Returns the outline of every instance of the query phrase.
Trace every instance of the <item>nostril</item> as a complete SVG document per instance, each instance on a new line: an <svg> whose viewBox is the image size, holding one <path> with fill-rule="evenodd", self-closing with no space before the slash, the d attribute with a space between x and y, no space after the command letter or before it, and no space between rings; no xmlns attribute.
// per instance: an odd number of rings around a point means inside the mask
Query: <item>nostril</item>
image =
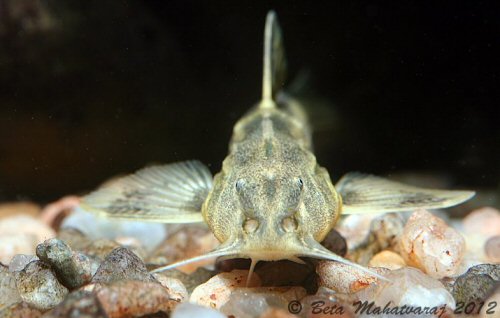
<svg viewBox="0 0 500 318"><path fill-rule="evenodd" d="M243 230L247 233L252 233L256 231L259 225L258 221L254 219L247 219L243 224Z"/></svg>
<svg viewBox="0 0 500 318"><path fill-rule="evenodd" d="M297 221L292 217L287 217L282 220L282 226L285 232L292 232L296 230L298 226Z"/></svg>

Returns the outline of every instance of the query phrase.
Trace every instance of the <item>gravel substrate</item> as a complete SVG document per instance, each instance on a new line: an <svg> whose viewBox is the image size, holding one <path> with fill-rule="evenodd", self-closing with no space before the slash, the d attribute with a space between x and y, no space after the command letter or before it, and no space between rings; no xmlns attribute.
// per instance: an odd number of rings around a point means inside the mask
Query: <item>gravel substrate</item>
<svg viewBox="0 0 500 318"><path fill-rule="evenodd" d="M72 206L59 209L65 218L55 226L58 211L57 204L51 204L48 211L33 212L33 206L25 203L8 205L13 211L0 216L0 317L163 317L185 318L200 317L324 317L392 316L419 317L473 315L480 317L496 317L500 312L494 305L499 300L500 286L499 243L500 231L500 211L490 207L473 210L460 220L450 219L444 214L420 209L408 214L354 215L343 218L322 243L326 248L383 276L385 280L336 262L306 259L304 265L288 261L260 262L247 283L249 261L240 259L210 260L155 274L149 272L156 267L204 253L216 247L218 242L206 227L201 225L165 225L103 220L78 209L76 200ZM23 205L31 208L29 213L22 214Z"/></svg>

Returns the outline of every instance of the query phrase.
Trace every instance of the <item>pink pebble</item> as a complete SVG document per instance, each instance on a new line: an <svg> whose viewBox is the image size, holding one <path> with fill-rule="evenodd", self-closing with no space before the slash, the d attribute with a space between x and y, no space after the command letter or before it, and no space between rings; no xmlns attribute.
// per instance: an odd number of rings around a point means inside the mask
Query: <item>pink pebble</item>
<svg viewBox="0 0 500 318"><path fill-rule="evenodd" d="M496 262L500 262L500 235L498 235L490 238L489 238L485 244L485 252L487 256L491 261Z"/></svg>
<svg viewBox="0 0 500 318"><path fill-rule="evenodd" d="M500 211L494 208L490 207L485 207L473 211L464 218L463 223L464 229L466 233L473 234L481 234L487 236L491 236L500 235Z"/></svg>
<svg viewBox="0 0 500 318"><path fill-rule="evenodd" d="M401 236L400 241L401 255L408 265L416 267L420 269L432 277L437 278L441 278L455 274L463 258L465 251L465 239L454 229L450 227L441 219L423 209L419 209L412 214L405 227Z"/></svg>

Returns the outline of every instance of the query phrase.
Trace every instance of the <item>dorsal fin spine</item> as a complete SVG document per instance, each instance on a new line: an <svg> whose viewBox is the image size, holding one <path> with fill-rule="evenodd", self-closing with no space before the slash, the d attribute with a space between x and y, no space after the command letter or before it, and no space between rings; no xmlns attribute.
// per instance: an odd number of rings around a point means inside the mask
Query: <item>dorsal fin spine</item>
<svg viewBox="0 0 500 318"><path fill-rule="evenodd" d="M272 47L273 27L274 21L276 17L274 11L270 11L267 15L266 20L264 36L263 68L263 77L262 98L261 107L269 107L274 105L272 93L272 86L273 82L272 77Z"/></svg>
<svg viewBox="0 0 500 318"><path fill-rule="evenodd" d="M282 45L281 31L277 21L276 15L274 11L269 11L266 18L266 22L264 36L263 63L263 74L262 99L259 105L259 109L271 109L276 107L275 97L276 91L282 83L284 71L284 55Z"/></svg>

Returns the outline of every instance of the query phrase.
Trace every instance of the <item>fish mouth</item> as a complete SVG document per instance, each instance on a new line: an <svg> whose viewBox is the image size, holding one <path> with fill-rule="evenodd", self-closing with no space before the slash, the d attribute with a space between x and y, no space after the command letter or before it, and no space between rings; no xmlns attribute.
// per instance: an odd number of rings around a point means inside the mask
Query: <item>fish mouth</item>
<svg viewBox="0 0 500 318"><path fill-rule="evenodd" d="M259 250L260 251L254 250L248 250L246 251L242 251L239 257L244 258L249 258L253 260L260 261L271 261L288 260L303 264L306 263L300 259L297 255L297 253L284 252L283 250L267 250L263 251Z"/></svg>
<svg viewBox="0 0 500 318"><path fill-rule="evenodd" d="M251 259L251 264L249 278L254 269L258 261L267 261L288 260L303 264L305 262L298 257L306 257L337 262L353 267L379 279L386 281L388 280L379 274L363 266L348 260L328 250L311 237L300 240L294 240L287 243L286 248L277 244L270 246L249 246L240 240L222 244L211 252L154 269L152 273L160 272L191 263L211 258L222 257L223 259L242 258L247 258Z"/></svg>

